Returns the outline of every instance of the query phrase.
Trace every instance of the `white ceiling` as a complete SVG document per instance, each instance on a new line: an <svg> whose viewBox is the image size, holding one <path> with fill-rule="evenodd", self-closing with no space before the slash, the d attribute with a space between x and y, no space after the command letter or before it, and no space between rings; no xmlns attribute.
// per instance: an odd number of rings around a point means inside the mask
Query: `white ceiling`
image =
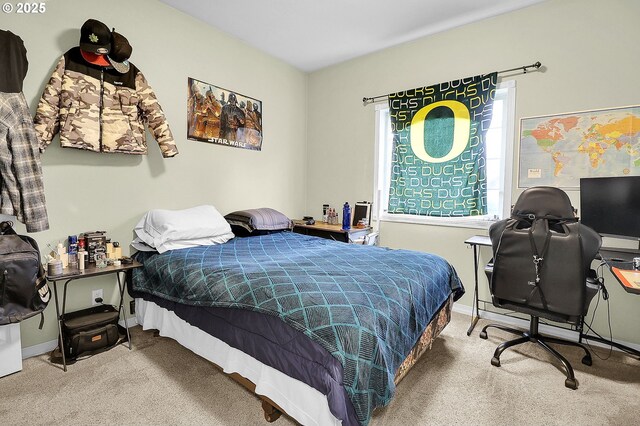
<svg viewBox="0 0 640 426"><path fill-rule="evenodd" d="M309 72L363 55L438 32L538 3L545 0L159 0L200 20L304 71Z"/></svg>

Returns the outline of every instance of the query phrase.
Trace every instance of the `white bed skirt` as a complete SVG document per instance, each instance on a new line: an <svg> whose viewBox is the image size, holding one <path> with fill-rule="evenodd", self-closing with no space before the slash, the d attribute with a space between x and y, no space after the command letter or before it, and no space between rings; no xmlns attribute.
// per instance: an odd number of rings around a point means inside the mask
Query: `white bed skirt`
<svg viewBox="0 0 640 426"><path fill-rule="evenodd" d="M228 374L237 373L256 384L255 393L267 397L280 406L290 416L303 425L339 425L343 423L334 417L329 409L326 397L321 393L312 387L260 362L254 358L193 326L180 318L173 312L158 306L154 303L136 297L136 314L137 320L144 330L153 329L159 330L161 336L171 338L198 355L218 365Z"/></svg>

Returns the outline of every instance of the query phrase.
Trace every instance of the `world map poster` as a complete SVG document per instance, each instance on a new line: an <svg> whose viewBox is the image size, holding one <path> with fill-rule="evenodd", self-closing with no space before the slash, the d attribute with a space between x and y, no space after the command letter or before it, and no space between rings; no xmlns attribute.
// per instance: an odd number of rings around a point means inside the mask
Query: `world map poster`
<svg viewBox="0 0 640 426"><path fill-rule="evenodd" d="M619 108L522 118L520 129L520 158L518 187L525 188L539 185L570 188L579 188L579 178L590 177L640 175L640 106L629 106Z"/></svg>

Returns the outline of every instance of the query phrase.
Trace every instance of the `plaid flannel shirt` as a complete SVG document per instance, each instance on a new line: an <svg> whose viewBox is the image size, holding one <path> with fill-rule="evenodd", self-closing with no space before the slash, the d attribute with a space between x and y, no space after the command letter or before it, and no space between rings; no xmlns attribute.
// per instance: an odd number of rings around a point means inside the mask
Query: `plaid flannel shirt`
<svg viewBox="0 0 640 426"><path fill-rule="evenodd" d="M36 232L49 229L48 217L46 208L39 149L39 143L27 103L23 93L0 93L0 213L13 216L25 224L28 232Z"/></svg>

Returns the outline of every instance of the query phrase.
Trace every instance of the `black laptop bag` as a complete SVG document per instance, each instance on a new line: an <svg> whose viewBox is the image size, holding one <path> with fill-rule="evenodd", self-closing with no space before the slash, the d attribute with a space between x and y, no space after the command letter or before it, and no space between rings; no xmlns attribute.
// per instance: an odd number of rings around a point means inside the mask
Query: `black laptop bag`
<svg viewBox="0 0 640 426"><path fill-rule="evenodd" d="M69 313L65 313L62 322L62 333L64 342L65 356L68 359L75 359L81 356L95 353L112 348L119 342L120 336L118 323L119 315L118 311L111 305L101 305Z"/></svg>

